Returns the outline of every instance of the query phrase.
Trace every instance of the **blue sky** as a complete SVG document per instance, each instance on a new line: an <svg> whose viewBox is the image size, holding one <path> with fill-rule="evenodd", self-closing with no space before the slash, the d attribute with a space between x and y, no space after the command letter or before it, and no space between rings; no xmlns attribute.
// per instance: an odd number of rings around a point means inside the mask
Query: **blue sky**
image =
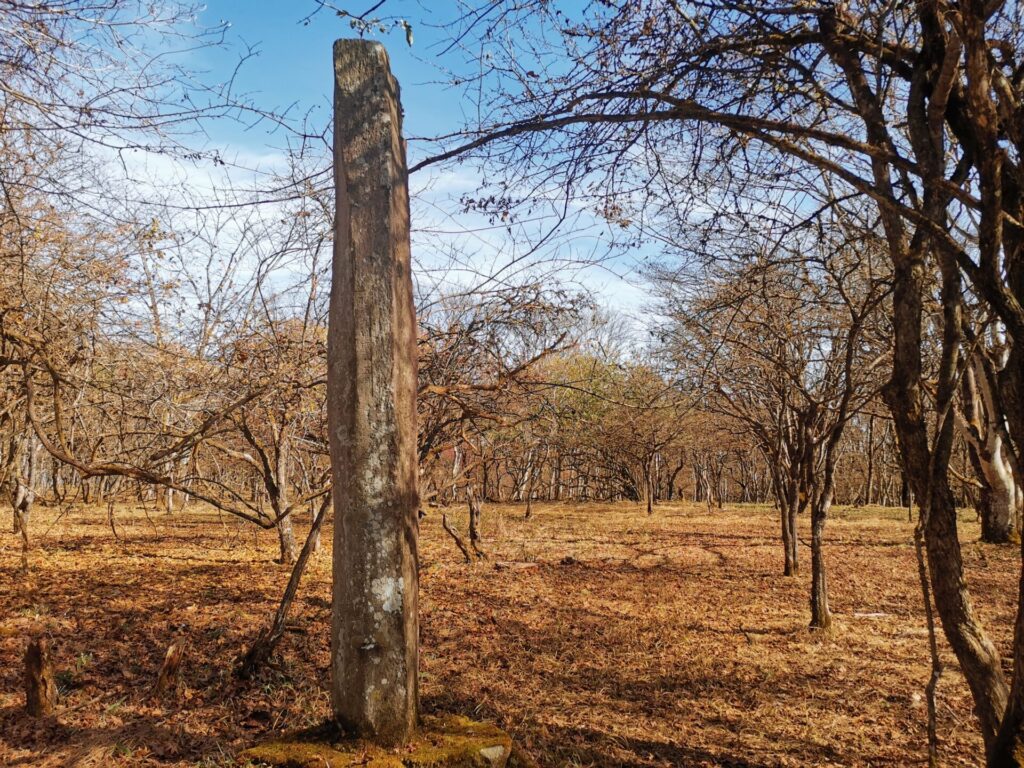
<svg viewBox="0 0 1024 768"><path fill-rule="evenodd" d="M257 54L242 66L235 84L259 106L270 109L288 109L294 119L310 111L314 125L326 125L330 116L332 87L332 43L336 38L357 36L346 20L325 9L313 16L307 25L302 22L317 5L311 0L209 0L198 22L212 26L223 20L229 22L228 49L197 53L197 67L207 70L208 80L224 80L235 67L240 52L251 46ZM439 135L459 129L464 123L462 91L446 85L434 63L446 33L440 27L458 10L454 0L389 0L385 9L390 16L405 16L413 26L414 45L408 46L403 29L373 36L387 46L394 73L401 85L406 137ZM432 169L411 179L414 196L419 189L419 206L414 205L414 227L443 233L429 246L414 231L414 255L419 252L421 268L427 266L438 242L459 247L468 255L460 262L476 279L508 276L508 264L517 264L517 247L497 230L458 212L459 206L449 203L478 186L474 168L461 168L439 172ZM598 234L593 230L560 237L536 258L551 278L568 280L594 292L605 305L633 313L646 301L645 291L627 275L632 266L628 258L567 272L554 264L586 262L588 252L600 250ZM241 125L224 122L214 127L212 139L225 149L227 157L246 155L250 158L265 155L272 159L286 139L261 126L245 130ZM410 163L425 151L410 141ZM340 0L338 4L360 12L369 6L362 2L354 5ZM564 0L567 6L578 6L586 0Z"/></svg>
<svg viewBox="0 0 1024 768"><path fill-rule="evenodd" d="M250 45L258 53L241 67L237 83L259 106L274 109L292 108L290 114L300 116L312 108L317 121L325 121L329 115L332 83L331 52L335 38L357 36L346 21L325 8L304 25L301 20L317 7L310 0L209 0L199 22L211 25L223 20L230 23L228 51L202 54L201 61L213 79L228 77L240 52ZM432 62L440 34L429 25L445 21L439 14L427 12L419 2L392 0L389 13L401 15L407 10L415 37L410 48L401 29L374 37L386 45L395 75L401 84L407 136L431 135L455 129L461 124L461 93L440 83ZM262 128L246 131L239 127L222 126L219 138L252 149L280 143ZM443 8L449 4L441 2L434 5Z"/></svg>

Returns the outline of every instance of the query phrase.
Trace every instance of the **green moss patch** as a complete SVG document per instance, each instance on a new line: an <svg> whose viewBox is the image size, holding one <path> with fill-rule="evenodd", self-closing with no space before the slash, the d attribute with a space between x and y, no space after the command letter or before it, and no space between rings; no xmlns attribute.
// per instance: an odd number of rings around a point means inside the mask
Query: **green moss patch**
<svg viewBox="0 0 1024 768"><path fill-rule="evenodd" d="M512 750L510 737L495 726L470 720L459 715L440 718L426 717L412 742L403 747L387 749L359 740L340 739L329 726L287 734L244 751L240 756L243 761L280 768L347 768L352 765L367 768L505 768Z"/></svg>

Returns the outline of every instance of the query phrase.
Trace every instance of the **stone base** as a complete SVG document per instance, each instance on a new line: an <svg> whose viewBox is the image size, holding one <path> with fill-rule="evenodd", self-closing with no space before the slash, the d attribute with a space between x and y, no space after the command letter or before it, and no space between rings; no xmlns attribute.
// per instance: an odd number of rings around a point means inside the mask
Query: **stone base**
<svg viewBox="0 0 1024 768"><path fill-rule="evenodd" d="M495 726L472 721L459 715L441 718L426 717L413 740L405 747L386 749L358 740L345 740L332 733L330 726L288 734L244 751L239 756L241 760L252 764L277 768L349 768L356 765L365 768L512 768L519 760L510 760L513 751L510 737Z"/></svg>

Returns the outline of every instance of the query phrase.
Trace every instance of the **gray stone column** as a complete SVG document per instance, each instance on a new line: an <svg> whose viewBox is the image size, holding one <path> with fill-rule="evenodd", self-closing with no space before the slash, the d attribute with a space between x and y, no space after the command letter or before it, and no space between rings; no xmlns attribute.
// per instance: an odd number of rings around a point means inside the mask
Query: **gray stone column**
<svg viewBox="0 0 1024 768"><path fill-rule="evenodd" d="M336 213L328 346L328 399L334 502L333 592L331 638L331 694L336 721L351 734L390 746L405 741L416 727L418 702L417 537L416 382L417 372L416 327L410 270L409 209L407 175L398 86L390 72L388 57L379 43L361 40L338 40L334 46L334 142Z"/></svg>

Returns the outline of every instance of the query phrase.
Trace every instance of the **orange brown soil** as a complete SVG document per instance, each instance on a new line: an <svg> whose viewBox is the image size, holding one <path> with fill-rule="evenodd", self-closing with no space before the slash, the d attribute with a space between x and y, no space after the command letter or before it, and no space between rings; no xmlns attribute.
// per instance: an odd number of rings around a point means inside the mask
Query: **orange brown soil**
<svg viewBox="0 0 1024 768"><path fill-rule="evenodd" d="M903 510L840 510L826 532L835 628L830 637L807 632L809 577L783 578L775 517L762 508L707 512L694 505L660 504L651 518L637 505L538 506L524 523L521 507L485 505L482 524L489 561L465 566L433 509L422 523L422 698L426 711L493 721L544 766L781 766L925 764L925 708L920 695L928 675L926 639L910 534ZM121 509L116 541L101 510L39 510L32 523L37 538L29 577L20 575L18 541L6 532L0 543L0 766L236 766L236 753L275 732L311 727L328 716L329 551L310 565L274 667L248 683L232 676L233 661L272 614L289 572L275 563L276 535L193 510L170 517ZM1019 558L1018 548L981 545L973 521L961 529L971 587L984 622L1005 653L1010 637ZM946 764L978 766L982 761L967 689L946 646L947 668L939 689L940 728ZM22 658L30 635L46 633L61 694L57 719L34 721L22 713ZM169 644L180 637L187 643L176 689L154 698L152 688ZM802 567L809 572L808 549L801 546Z"/></svg>

